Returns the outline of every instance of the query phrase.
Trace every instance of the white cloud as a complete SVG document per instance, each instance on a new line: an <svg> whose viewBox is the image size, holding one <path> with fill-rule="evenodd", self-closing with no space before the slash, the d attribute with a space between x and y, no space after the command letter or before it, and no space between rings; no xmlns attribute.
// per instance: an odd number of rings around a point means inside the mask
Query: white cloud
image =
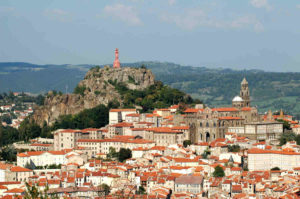
<svg viewBox="0 0 300 199"><path fill-rule="evenodd" d="M128 6L121 4L117 4L113 5L109 5L105 6L103 11L106 16L109 16L115 19L117 19L122 21L130 25L136 26L137 25L142 25L142 22L139 17L137 12L136 11L132 6Z"/></svg>
<svg viewBox="0 0 300 199"><path fill-rule="evenodd" d="M160 19L166 22L175 24L180 28L188 30L192 30L199 27L207 27L218 28L229 29L227 28L236 29L251 29L255 31L256 32L261 32L265 29L264 28L263 24L254 16L243 16L233 19L229 20L222 19L218 19L214 17L209 16L203 9L199 8L195 8L193 9L189 9L184 12L180 14L173 15L171 14L163 14Z"/></svg>
<svg viewBox="0 0 300 199"><path fill-rule="evenodd" d="M300 4L299 4L295 6L298 7L296 8L300 9Z"/></svg>
<svg viewBox="0 0 300 199"><path fill-rule="evenodd" d="M264 27L262 23L254 16L244 16L236 19L231 22L231 27L236 28L243 28L252 27L256 32L260 32L264 31Z"/></svg>
<svg viewBox="0 0 300 199"><path fill-rule="evenodd" d="M168 0L168 4L171 6L175 4L176 2L176 0Z"/></svg>
<svg viewBox="0 0 300 199"><path fill-rule="evenodd" d="M257 8L264 8L268 10L271 10L271 7L269 3L268 4L268 0L250 0L251 5Z"/></svg>
<svg viewBox="0 0 300 199"><path fill-rule="evenodd" d="M217 27L223 26L221 25L223 24L215 20L209 18L203 10L199 8L195 9L189 9L185 11L183 15L175 15L163 14L161 17L162 20L167 22L174 23L181 28L190 30L200 26Z"/></svg>
<svg viewBox="0 0 300 199"><path fill-rule="evenodd" d="M45 16L46 16L51 19L54 20L56 20L62 22L67 22L71 20L71 15L67 12L63 10L59 9L53 9L51 10L47 10L44 12Z"/></svg>
<svg viewBox="0 0 300 199"><path fill-rule="evenodd" d="M11 16L16 16L19 14L15 11L17 10L13 7L7 6L0 6L0 16L6 16L10 15Z"/></svg>
<svg viewBox="0 0 300 199"><path fill-rule="evenodd" d="M11 12L15 10L15 8L14 7L4 6L0 6L0 13L9 12Z"/></svg>

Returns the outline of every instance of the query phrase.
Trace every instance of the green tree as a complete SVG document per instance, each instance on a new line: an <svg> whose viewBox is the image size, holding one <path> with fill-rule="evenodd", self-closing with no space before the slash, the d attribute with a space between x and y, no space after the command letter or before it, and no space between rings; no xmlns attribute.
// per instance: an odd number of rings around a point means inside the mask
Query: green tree
<svg viewBox="0 0 300 199"><path fill-rule="evenodd" d="M81 85L77 85L74 89L74 94L81 94L79 95L84 96L84 91L85 93L86 87L84 85L80 86Z"/></svg>
<svg viewBox="0 0 300 199"><path fill-rule="evenodd" d="M222 167L218 165L218 166L215 167L215 169L213 173L213 177L224 177L225 175L225 173Z"/></svg>
<svg viewBox="0 0 300 199"><path fill-rule="evenodd" d="M91 109L86 109L77 114L73 115L63 115L59 117L51 128L51 130L54 130L62 128L65 129L81 129L93 127L94 128L99 128L104 126L108 124L109 107L101 104ZM48 133L49 135L49 130Z"/></svg>
<svg viewBox="0 0 300 199"><path fill-rule="evenodd" d="M118 157L118 153L117 153L115 148L111 147L109 149L109 153L107 155L108 158L117 158Z"/></svg>
<svg viewBox="0 0 300 199"><path fill-rule="evenodd" d="M17 151L16 150L11 144L10 146L8 146L2 147L1 151L0 152L0 156L2 159L2 160L10 162L15 162L16 160Z"/></svg>
<svg viewBox="0 0 300 199"><path fill-rule="evenodd" d="M45 121L44 121L42 129L41 127L41 132L40 136L43 138L53 138L53 134L51 132L52 130L50 126L49 127Z"/></svg>
<svg viewBox="0 0 300 199"><path fill-rule="evenodd" d="M207 159L208 157L209 154L210 156L210 152L208 148L201 154L201 155L203 159Z"/></svg>
<svg viewBox="0 0 300 199"><path fill-rule="evenodd" d="M26 118L21 124L19 128L19 139L21 140L25 140L23 141L28 142L29 140L30 139L38 137L41 135L41 127L34 122L29 120L29 118Z"/></svg>
<svg viewBox="0 0 300 199"><path fill-rule="evenodd" d="M104 190L106 196L107 195L110 193L110 187L106 184L104 183L99 186Z"/></svg>
<svg viewBox="0 0 300 199"><path fill-rule="evenodd" d="M238 145L228 145L228 152L239 152L240 150L240 146Z"/></svg>
<svg viewBox="0 0 300 199"><path fill-rule="evenodd" d="M274 171L279 170L281 169L279 167L275 167L270 170Z"/></svg>
<svg viewBox="0 0 300 199"><path fill-rule="evenodd" d="M37 186L36 187L33 183L33 185L29 185L26 181L26 190L24 195L24 199L56 199L60 198L56 195L52 195L48 194L49 187L47 185L46 188L45 187L44 191L40 191Z"/></svg>
<svg viewBox="0 0 300 199"><path fill-rule="evenodd" d="M140 67L140 68L145 69L147 69L145 65L143 63Z"/></svg>
<svg viewBox="0 0 300 199"><path fill-rule="evenodd" d="M1 117L2 122L6 122L7 124L11 124L12 123L12 119L11 119L10 115L6 114Z"/></svg>
<svg viewBox="0 0 300 199"><path fill-rule="evenodd" d="M279 140L280 142L281 147L283 145L287 143L285 142L297 140L299 139L300 142L300 138L298 136L297 137L295 133L291 132L286 132L282 134Z"/></svg>
<svg viewBox="0 0 300 199"><path fill-rule="evenodd" d="M40 94L40 95L37 96L35 100L35 103L40 106L44 105L45 96Z"/></svg>
<svg viewBox="0 0 300 199"><path fill-rule="evenodd" d="M118 159L120 162L124 162L123 161L132 157L132 153L130 149L121 148L119 152L118 153Z"/></svg>
<svg viewBox="0 0 300 199"><path fill-rule="evenodd" d="M277 119L277 121L283 123L283 129L286 130L291 130L291 128L289 122L286 121L281 119Z"/></svg>
<svg viewBox="0 0 300 199"><path fill-rule="evenodd" d="M146 194L146 191L144 187L143 186L139 186L137 193L138 195L142 195Z"/></svg>
<svg viewBox="0 0 300 199"><path fill-rule="evenodd" d="M185 148L190 145L192 144L191 140L184 140L183 145Z"/></svg>
<svg viewBox="0 0 300 199"><path fill-rule="evenodd" d="M19 134L18 130L9 126L3 127L0 123L0 147L3 146L5 146L19 140Z"/></svg>

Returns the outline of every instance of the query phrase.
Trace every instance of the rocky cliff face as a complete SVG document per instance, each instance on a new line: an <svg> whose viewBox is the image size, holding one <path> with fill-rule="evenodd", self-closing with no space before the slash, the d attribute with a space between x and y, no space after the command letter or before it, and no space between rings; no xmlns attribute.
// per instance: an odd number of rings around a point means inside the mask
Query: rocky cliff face
<svg viewBox="0 0 300 199"><path fill-rule="evenodd" d="M53 92L49 92L43 106L38 107L35 111L33 118L37 124L42 125L46 120L47 124L53 124L60 115L73 114L79 113L81 110L92 108L100 104L106 105L110 102L115 100L122 104L122 99L115 87L116 84L121 83L130 89L135 90L133 89L142 90L154 84L154 76L151 71L143 68L120 68L116 69L107 66L103 68L94 68L87 72L84 79L77 84L77 94L72 94L54 95Z"/></svg>

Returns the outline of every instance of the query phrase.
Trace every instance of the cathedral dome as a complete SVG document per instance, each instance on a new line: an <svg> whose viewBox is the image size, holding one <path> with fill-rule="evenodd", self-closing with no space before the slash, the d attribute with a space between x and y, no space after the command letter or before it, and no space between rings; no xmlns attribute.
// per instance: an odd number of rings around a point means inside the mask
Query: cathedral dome
<svg viewBox="0 0 300 199"><path fill-rule="evenodd" d="M243 99L239 96L235 96L232 101L235 102L243 102Z"/></svg>

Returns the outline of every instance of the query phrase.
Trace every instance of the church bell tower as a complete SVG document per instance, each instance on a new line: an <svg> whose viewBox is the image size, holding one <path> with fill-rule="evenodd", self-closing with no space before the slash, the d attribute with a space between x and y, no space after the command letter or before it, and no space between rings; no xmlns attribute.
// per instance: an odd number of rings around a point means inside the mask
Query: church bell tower
<svg viewBox="0 0 300 199"><path fill-rule="evenodd" d="M250 107L250 94L248 86L248 83L245 77L244 78L241 83L240 97L243 99L244 105L243 103L244 107Z"/></svg>

